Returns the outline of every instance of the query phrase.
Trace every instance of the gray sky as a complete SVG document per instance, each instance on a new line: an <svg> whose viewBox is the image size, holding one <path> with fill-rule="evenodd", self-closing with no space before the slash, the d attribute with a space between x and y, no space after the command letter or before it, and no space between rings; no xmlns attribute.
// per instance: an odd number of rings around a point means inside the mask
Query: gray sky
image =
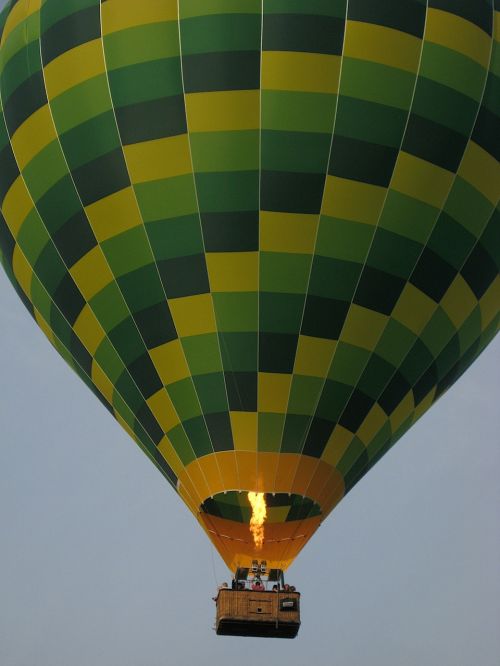
<svg viewBox="0 0 500 666"><path fill-rule="evenodd" d="M29 317L0 269L0 365L3 379L0 390L0 665L5 666L189 666L198 663L222 666L255 666L255 649L273 666L331 666L498 666L500 659L500 523L500 435L500 340L495 340L473 367L349 494L306 547L287 577L302 591L302 627L296 641L218 638L212 630L214 615L214 566L218 581L228 577L224 566L197 523L160 474L52 348Z"/></svg>

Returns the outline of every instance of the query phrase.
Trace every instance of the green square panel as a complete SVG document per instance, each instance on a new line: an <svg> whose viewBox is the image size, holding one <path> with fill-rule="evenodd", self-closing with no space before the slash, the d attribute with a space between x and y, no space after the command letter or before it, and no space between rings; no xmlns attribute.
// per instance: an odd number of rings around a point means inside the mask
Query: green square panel
<svg viewBox="0 0 500 666"><path fill-rule="evenodd" d="M260 257L259 269L260 273L260 289L263 291L302 294L306 292L310 273L312 256L304 254L261 252Z"/></svg>
<svg viewBox="0 0 500 666"><path fill-rule="evenodd" d="M132 313L137 312L165 300L165 295L159 278L157 266L155 262L141 267L136 270L123 274L117 281L120 289L126 302Z"/></svg>
<svg viewBox="0 0 500 666"><path fill-rule="evenodd" d="M199 457L213 453L213 450L207 426L203 417L199 416L183 422L183 426L191 446L194 450L196 457Z"/></svg>
<svg viewBox="0 0 500 666"><path fill-rule="evenodd" d="M171 384L167 387L168 393L181 420L187 420L202 414L198 398L191 378L187 378Z"/></svg>
<svg viewBox="0 0 500 666"><path fill-rule="evenodd" d="M305 173L326 173L330 151L331 138L330 134L265 130L262 133L261 168L265 170Z"/></svg>
<svg viewBox="0 0 500 666"><path fill-rule="evenodd" d="M328 217L321 215L316 246L316 254L321 256L359 263L364 263L373 235L373 228L368 225L346 220Z"/></svg>
<svg viewBox="0 0 500 666"><path fill-rule="evenodd" d="M143 218L145 222L190 216L198 210L196 199L196 191L192 174L189 174L162 180L135 184L134 188L137 196Z"/></svg>
<svg viewBox="0 0 500 666"><path fill-rule="evenodd" d="M115 384L122 372L125 366L108 338L104 338L95 353L95 361L112 383Z"/></svg>
<svg viewBox="0 0 500 666"><path fill-rule="evenodd" d="M248 131L212 132L190 133L190 142L194 167L197 172L249 171L259 169L259 130L254 130Z"/></svg>
<svg viewBox="0 0 500 666"><path fill-rule="evenodd" d="M393 190L389 190L379 222L380 227L406 237L416 242L425 244L437 218L439 211L434 207Z"/></svg>
<svg viewBox="0 0 500 666"><path fill-rule="evenodd" d="M352 393L353 387L334 380L328 379L325 383L315 416L330 421L334 423L338 421Z"/></svg>
<svg viewBox="0 0 500 666"><path fill-rule="evenodd" d="M204 414L218 413L228 411L228 404L224 376L221 372L202 375L194 375L193 380L201 405L202 410Z"/></svg>
<svg viewBox="0 0 500 666"><path fill-rule="evenodd" d="M275 91L263 90L261 94L262 130L279 130L291 132L305 132L331 135L333 127L337 95L318 93L308 93L292 91Z"/></svg>
<svg viewBox="0 0 500 666"><path fill-rule="evenodd" d="M213 299L217 324L218 329L223 332L248 332L257 330L258 312L258 294L253 292L246 293L213 293Z"/></svg>
<svg viewBox="0 0 500 666"><path fill-rule="evenodd" d="M235 372L248 372L255 371L257 367L258 351L258 337L257 332L251 332L249 333L220 333L219 335L223 366L227 370L231 370Z"/></svg>
<svg viewBox="0 0 500 666"><path fill-rule="evenodd" d="M112 271L118 277L134 271L152 263L153 258L148 240L143 226L138 226L109 239L103 242L101 246Z"/></svg>
<svg viewBox="0 0 500 666"><path fill-rule="evenodd" d="M298 375L294 375L292 381L287 412L294 414L313 415L320 396L325 381L322 378Z"/></svg>
<svg viewBox="0 0 500 666"><path fill-rule="evenodd" d="M129 66L109 72L109 80L113 101L116 107L120 107L159 98L182 94L182 83L180 61L178 57L174 57Z"/></svg>
<svg viewBox="0 0 500 666"><path fill-rule="evenodd" d="M375 348L375 352L390 364L397 368L414 342L416 337L409 329L390 317L380 339Z"/></svg>
<svg viewBox="0 0 500 666"><path fill-rule="evenodd" d="M174 449L182 463L185 466L189 465L196 457L194 452L183 428L181 423L167 433L169 439L172 444Z"/></svg>
<svg viewBox="0 0 500 666"><path fill-rule="evenodd" d="M198 254L203 252L203 239L202 237L199 217L197 214L146 223L146 229L156 260L168 259Z"/></svg>
<svg viewBox="0 0 500 666"><path fill-rule="evenodd" d="M144 342L138 330L135 322L131 317L127 317L109 332L109 338L125 364L129 365L135 361L144 354L145 350Z"/></svg>
<svg viewBox="0 0 500 666"><path fill-rule="evenodd" d="M120 140L113 111L109 110L82 123L64 133L60 138L63 151L70 168L74 169L112 151L120 145Z"/></svg>
<svg viewBox="0 0 500 666"><path fill-rule="evenodd" d="M51 110L57 130L60 135L88 120L105 112L111 108L111 103L107 78L105 74L100 74L76 86L70 88L50 102Z"/></svg>
<svg viewBox="0 0 500 666"><path fill-rule="evenodd" d="M46 245L51 242L46 229L37 211L32 209L21 226L18 236L17 241L22 251L32 266L36 262Z"/></svg>
<svg viewBox="0 0 500 666"><path fill-rule="evenodd" d="M336 349L328 375L328 378L340 382L344 385L348 385L355 387L370 357L370 351L343 342L339 342Z"/></svg>
<svg viewBox="0 0 500 666"><path fill-rule="evenodd" d="M219 339L216 333L209 334L186 337L181 340L182 345L189 368L192 375L201 375L218 372L222 371L221 360L219 348Z"/></svg>
<svg viewBox="0 0 500 666"><path fill-rule="evenodd" d="M383 228L379 228L376 232L373 241L367 260L367 264L372 267L399 277L406 279L410 276L423 248L422 244L405 237L399 234L388 231Z"/></svg>
<svg viewBox="0 0 500 666"><path fill-rule="evenodd" d="M268 412L259 412L259 428L258 451L269 451L275 453L279 452L281 445L281 438L283 434L283 428L285 424L285 414L275 414Z"/></svg>
<svg viewBox="0 0 500 666"><path fill-rule="evenodd" d="M295 333L299 331L301 324L304 308L305 296L302 294L286 294L261 292L259 303L259 327L261 331L280 333Z"/></svg>
<svg viewBox="0 0 500 666"><path fill-rule="evenodd" d="M90 305L98 320L107 333L119 323L129 316L130 312L116 283L111 282L90 300Z"/></svg>
<svg viewBox="0 0 500 666"><path fill-rule="evenodd" d="M441 307L438 307L423 331L420 337L432 354L437 358L438 356L449 341L457 332L453 324Z"/></svg>
<svg viewBox="0 0 500 666"><path fill-rule="evenodd" d="M315 256L312 268L308 293L325 298L347 301L351 301L355 292L360 276L362 268L361 264L348 261L339 260L321 256Z"/></svg>

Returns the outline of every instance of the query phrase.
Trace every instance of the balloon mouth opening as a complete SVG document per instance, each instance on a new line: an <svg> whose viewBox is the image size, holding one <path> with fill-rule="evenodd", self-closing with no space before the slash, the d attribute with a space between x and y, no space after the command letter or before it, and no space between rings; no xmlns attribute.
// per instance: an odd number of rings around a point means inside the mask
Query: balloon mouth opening
<svg viewBox="0 0 500 666"><path fill-rule="evenodd" d="M266 508L265 525L286 523L321 516L322 512L320 506L310 498L300 495L284 493L262 493ZM247 491L233 491L217 494L204 500L200 507L200 511L208 516L212 516L243 524L250 525L252 519L253 511Z"/></svg>

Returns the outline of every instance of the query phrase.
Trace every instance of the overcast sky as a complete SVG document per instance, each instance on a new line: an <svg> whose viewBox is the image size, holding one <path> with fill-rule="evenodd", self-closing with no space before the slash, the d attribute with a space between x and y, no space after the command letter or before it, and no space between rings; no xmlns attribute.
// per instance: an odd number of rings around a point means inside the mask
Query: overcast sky
<svg viewBox="0 0 500 666"><path fill-rule="evenodd" d="M213 633L215 583L229 576L198 524L155 468L57 354L31 320L0 269L0 366L2 373L0 408L0 666L147 666L204 664L254 666L258 654L273 666L331 666L497 666L500 662L500 483L500 343L496 339L477 362L440 401L353 490L327 520L292 567L287 578L302 591L302 627L296 641L220 638Z"/></svg>

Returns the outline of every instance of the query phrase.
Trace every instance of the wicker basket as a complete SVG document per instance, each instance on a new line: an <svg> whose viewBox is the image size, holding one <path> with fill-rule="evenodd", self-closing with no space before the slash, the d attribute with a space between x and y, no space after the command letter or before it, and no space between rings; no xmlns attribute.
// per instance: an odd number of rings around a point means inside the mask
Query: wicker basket
<svg viewBox="0 0 500 666"><path fill-rule="evenodd" d="M216 601L217 608L216 623L217 634L222 635L255 636L293 638L297 635L300 625L300 592L277 592L223 589L219 591Z"/></svg>

